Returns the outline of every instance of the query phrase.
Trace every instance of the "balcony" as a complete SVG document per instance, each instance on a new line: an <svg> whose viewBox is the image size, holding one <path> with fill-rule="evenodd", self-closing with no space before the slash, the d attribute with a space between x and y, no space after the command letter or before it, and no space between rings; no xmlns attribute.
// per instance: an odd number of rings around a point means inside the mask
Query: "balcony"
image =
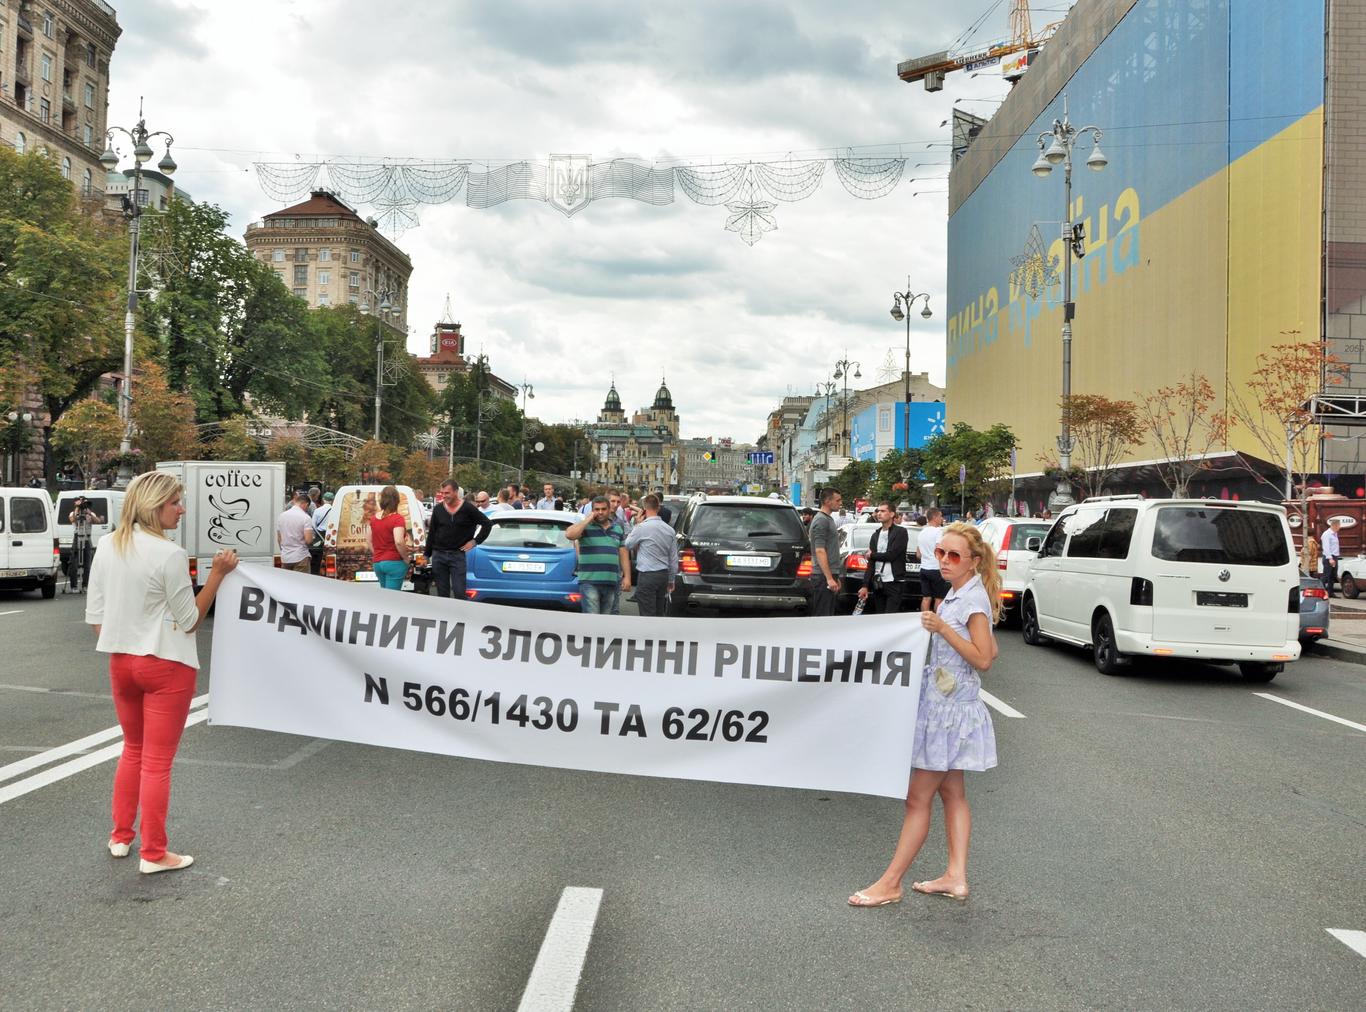
<svg viewBox="0 0 1366 1012"><path fill-rule="evenodd" d="M75 99L69 91L63 91L62 96L62 108L64 112L73 113L77 112L77 105Z"/></svg>
<svg viewBox="0 0 1366 1012"><path fill-rule="evenodd" d="M31 41L34 36L33 27L31 22L26 14L21 12L16 18L17 24L17 34L19 38L25 38Z"/></svg>

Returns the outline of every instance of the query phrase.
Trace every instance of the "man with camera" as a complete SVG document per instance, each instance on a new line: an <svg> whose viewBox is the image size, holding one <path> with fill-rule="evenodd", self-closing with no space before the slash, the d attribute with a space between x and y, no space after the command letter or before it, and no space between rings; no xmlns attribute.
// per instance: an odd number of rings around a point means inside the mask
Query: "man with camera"
<svg viewBox="0 0 1366 1012"><path fill-rule="evenodd" d="M77 496L67 520L73 525L73 539L68 572L68 590L72 592L79 591L85 582L93 556L92 529L93 524L104 524L105 518L96 514L88 499L83 496Z"/></svg>
<svg viewBox="0 0 1366 1012"><path fill-rule="evenodd" d="M882 502L877 507L873 516L882 526L871 540L863 587L859 591L859 599L868 601L871 596L869 611L878 614L894 614L900 611L908 545L908 532L897 523L898 515L889 502Z"/></svg>

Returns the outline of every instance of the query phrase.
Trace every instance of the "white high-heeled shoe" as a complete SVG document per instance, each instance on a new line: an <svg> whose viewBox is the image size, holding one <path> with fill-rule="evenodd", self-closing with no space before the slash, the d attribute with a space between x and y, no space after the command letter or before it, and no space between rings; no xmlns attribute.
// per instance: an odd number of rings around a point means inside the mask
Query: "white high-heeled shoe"
<svg viewBox="0 0 1366 1012"><path fill-rule="evenodd" d="M164 865L149 861L145 859L140 859L139 869L142 874L151 874L188 868L195 861L191 855L181 855L179 863L172 865Z"/></svg>
<svg viewBox="0 0 1366 1012"><path fill-rule="evenodd" d="M130 853L131 843L119 843L110 838L107 845L110 855L115 858L124 858Z"/></svg>

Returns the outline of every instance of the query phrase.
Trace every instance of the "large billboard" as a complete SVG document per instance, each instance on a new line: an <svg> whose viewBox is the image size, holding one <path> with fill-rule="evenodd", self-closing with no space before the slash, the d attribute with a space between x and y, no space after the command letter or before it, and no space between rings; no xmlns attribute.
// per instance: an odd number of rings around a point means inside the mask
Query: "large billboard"
<svg viewBox="0 0 1366 1012"><path fill-rule="evenodd" d="M1260 353L1281 342L1319 339L1324 15L1324 0L1138 0L949 220L947 370L950 419L982 428L1004 421L1020 437L1022 461L1054 450L1061 388L1062 285L1058 279L1033 295L1016 269L1031 229L1037 224L1050 257L1062 264L1063 172L1037 178L1030 170L1040 152L1035 138L1063 114L1064 93L1073 126L1101 126L1108 167L1097 173L1085 169L1090 139L1078 142L1070 217L1085 224L1085 257L1073 265L1072 391L1133 400L1192 373L1202 373L1222 395L1245 385ZM1230 447L1265 455L1235 430ZM1047 73L1049 53L1045 50L1029 74ZM1150 446L1135 449L1133 461L1155 456Z"/></svg>
<svg viewBox="0 0 1366 1012"><path fill-rule="evenodd" d="M868 407L851 417L851 457L856 460L878 461L890 450L903 448L906 444L906 424L907 412L905 402L882 402ZM911 402L910 407L909 445L913 448L923 447L932 437L945 431L945 406L941 401L926 402Z"/></svg>

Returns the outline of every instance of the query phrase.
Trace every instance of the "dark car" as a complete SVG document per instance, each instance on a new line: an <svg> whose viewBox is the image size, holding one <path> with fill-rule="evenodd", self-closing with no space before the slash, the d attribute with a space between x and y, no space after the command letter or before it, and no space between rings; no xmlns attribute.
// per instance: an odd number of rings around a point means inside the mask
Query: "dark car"
<svg viewBox="0 0 1366 1012"><path fill-rule="evenodd" d="M840 547L842 576L841 587L836 604L837 611L851 613L856 603L858 591L862 587L869 563L868 558L873 537L882 525L875 523L856 523L840 529ZM903 524L908 533L908 549L906 555L906 574L902 582L901 611L918 611L921 605L920 572L917 539L919 528Z"/></svg>
<svg viewBox="0 0 1366 1012"><path fill-rule="evenodd" d="M1327 592L1318 578L1301 574L1300 585L1300 624L1299 639L1302 644L1309 644L1328 635L1330 606Z"/></svg>
<svg viewBox="0 0 1366 1012"><path fill-rule="evenodd" d="M803 613L808 607L812 566L806 531L795 508L786 502L756 497L699 495L690 500L677 523L681 572L671 598L670 614L685 615L699 608L786 610Z"/></svg>

